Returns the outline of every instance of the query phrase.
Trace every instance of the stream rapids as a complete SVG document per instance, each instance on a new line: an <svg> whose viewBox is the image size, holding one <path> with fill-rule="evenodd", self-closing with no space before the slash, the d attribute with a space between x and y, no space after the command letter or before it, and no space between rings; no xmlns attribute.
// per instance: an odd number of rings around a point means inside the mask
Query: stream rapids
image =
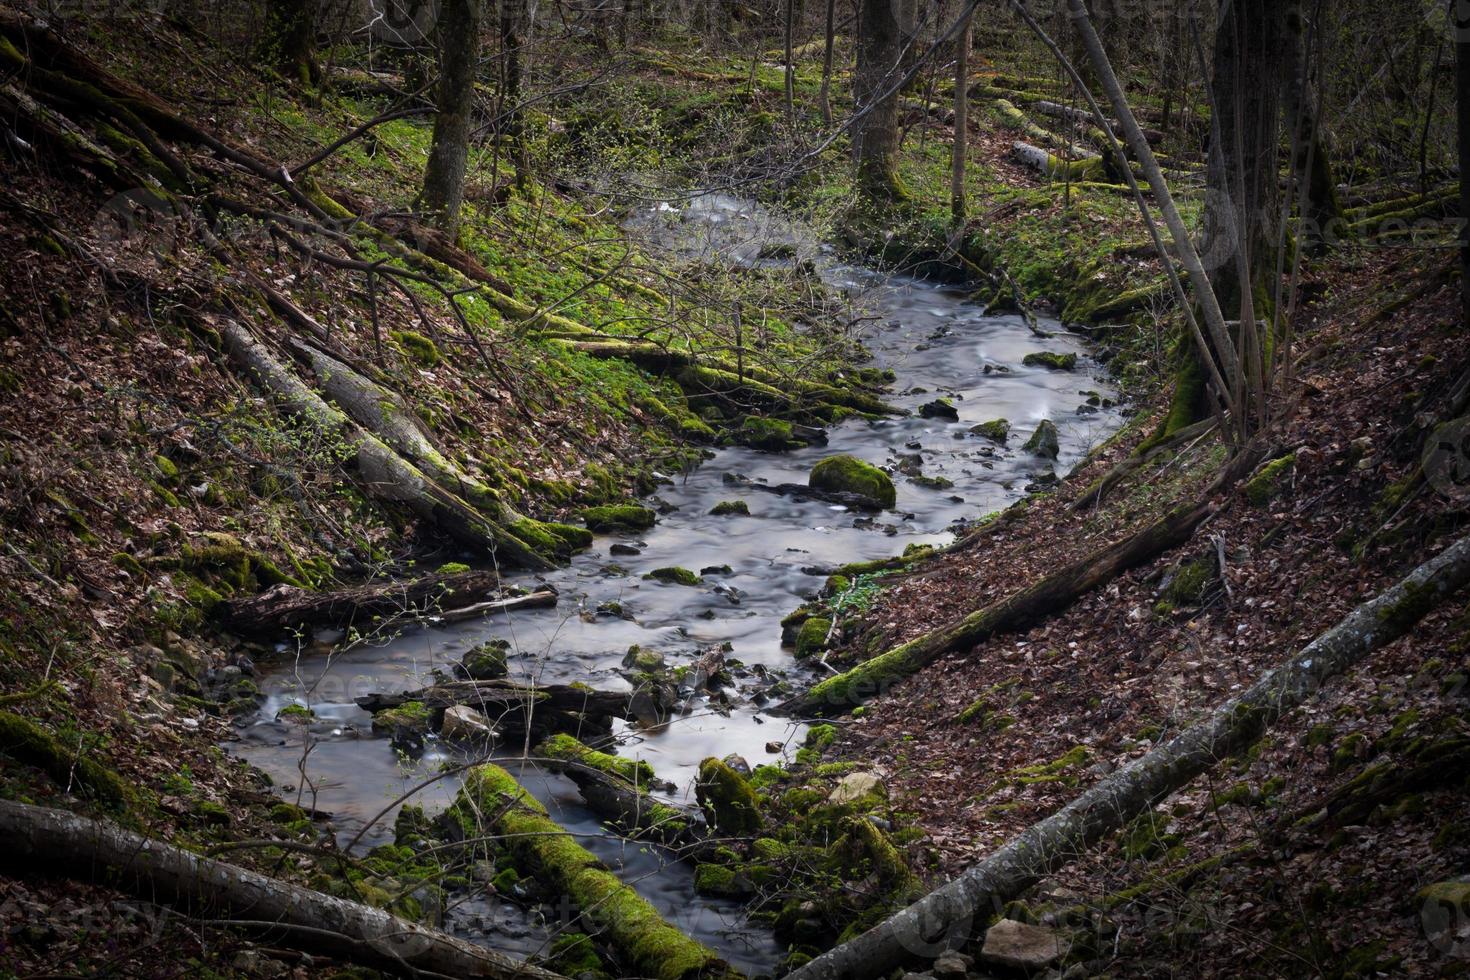
<svg viewBox="0 0 1470 980"><path fill-rule="evenodd" d="M1116 391L1083 342L1054 321L1040 320L1049 337L1036 336L1020 316L989 316L960 289L843 263L799 227L747 200L709 195L640 211L628 224L649 250L732 265L811 261L823 280L869 315L859 332L879 365L897 373L890 402L914 414L876 421L853 419L828 429L828 444L776 455L738 447L718 449L704 465L661 486L649 504L661 512L657 526L641 535L602 535L567 567L549 573L506 576L509 584L549 585L561 595L559 605L443 627L412 629L384 643L333 653L330 635L308 644L282 644L279 657L258 667L265 701L226 748L269 773L284 796L329 812L339 841L366 849L392 840L394 808L363 829L401 794L468 756L431 738L422 756L408 759L371 730L371 717L353 698L426 686L473 647L495 638L510 641L510 679L542 683L582 681L600 689L628 690L619 670L631 644L660 652L674 668L723 643L741 665L727 707L691 696L684 714L655 729L619 728L620 755L645 759L677 788L665 797L692 804L695 773L702 758L739 754L753 765L792 760L805 727L767 711L762 699L749 696L761 675L788 673L799 686L812 679L781 644L780 618L816 594L827 572L844 563L894 556L911 544L947 544L959 524L1011 504L1052 471L1061 476L1123 424ZM522 760L526 745L501 745L494 753L580 842L636 887L671 923L704 942L747 974L770 974L783 953L768 930L747 922L736 902L695 895L692 869L656 848L619 839L585 806L571 781ZM739 481L803 484L817 460L845 452L896 472L897 508L874 516L754 490ZM445 928L510 953L526 955L545 950L558 927L555 910L530 911L499 897L451 898ZM1054 465L1019 448L1044 418L1057 425L1061 454ZM699 588L642 580L643 572L670 565L709 570ZM453 801L459 780L451 776L433 782L413 799L431 812ZM1040 350L1079 355L1075 372L1022 366L1023 356ZM1003 447L969 431L972 425L999 418L1010 420L1012 438ZM918 406L943 395L958 408L959 422L919 417ZM924 477L941 477L954 485L938 490L897 474L895 464L916 457ZM275 720L290 703L309 706L316 719L305 726ZM748 503L750 517L709 517L715 503L739 499ZM611 555L614 543L636 546L640 553ZM614 602L629 617L597 612Z"/></svg>

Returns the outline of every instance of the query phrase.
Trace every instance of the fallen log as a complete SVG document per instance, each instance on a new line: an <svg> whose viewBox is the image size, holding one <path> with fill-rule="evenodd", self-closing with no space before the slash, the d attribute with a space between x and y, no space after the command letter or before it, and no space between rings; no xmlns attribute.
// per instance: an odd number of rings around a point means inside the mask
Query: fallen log
<svg viewBox="0 0 1470 980"><path fill-rule="evenodd" d="M532 569L549 570L554 563L461 498L441 487L380 439L360 427L338 409L331 406L271 354L245 327L227 317L211 317L205 322L217 332L226 355L287 410L325 439L342 444L349 449L364 490L372 497L386 503L407 505L413 512L459 542L480 551Z"/></svg>
<svg viewBox="0 0 1470 980"><path fill-rule="evenodd" d="M370 712L400 707L408 702L420 702L432 709L440 710L455 705L467 705L488 714L494 711L520 707L585 713L597 716L631 718L634 692L601 691L577 684L524 685L506 679L453 681L411 691L396 693L373 693L355 699L358 706Z"/></svg>
<svg viewBox="0 0 1470 980"><path fill-rule="evenodd" d="M788 980L864 980L882 975L916 952L957 945L965 939L976 916L986 916L1048 874L1058 871L1085 849L1160 802L1223 759L1240 752L1259 739L1278 718L1307 701L1326 682L1405 634L1423 617L1470 581L1470 538L1463 537L1373 599L1362 604L1300 651L1294 658L1268 672L1242 694L1223 703L1199 723L1102 780L1052 816L1031 827L952 880L870 930L786 975Z"/></svg>
<svg viewBox="0 0 1470 980"><path fill-rule="evenodd" d="M484 597L499 587L499 577L494 571L475 571L449 575L431 575L412 580L371 583L324 593L281 583L253 596L227 601L224 605L226 623L233 631L255 635L277 635L300 626L321 626L345 628L355 623L407 616L452 615L454 610L482 606Z"/></svg>
<svg viewBox="0 0 1470 980"><path fill-rule="evenodd" d="M584 930L615 950L627 969L619 975L669 980L687 980L735 976L720 956L665 921L657 910L549 817L546 808L520 786L513 776L498 766L487 764L470 769L452 810L481 834L502 837L518 872L547 898L554 896L583 921Z"/></svg>
<svg viewBox="0 0 1470 980"><path fill-rule="evenodd" d="M560 975L513 960L508 956L368 906L335 897L190 852L176 846L73 813L0 800L0 836L8 842L0 858L8 866L104 884L150 902L158 902L211 917L237 920L237 928L268 936L273 943L395 974L424 974L494 979L557 980Z"/></svg>
<svg viewBox="0 0 1470 980"><path fill-rule="evenodd" d="M1044 617L1065 608L1082 595L1107 582L1119 574L1187 541L1199 525L1223 506L1211 499L1250 473L1265 453L1257 445L1241 450L1197 501L1174 506L1166 515L1128 538L1087 555L1037 582L973 612L958 621L896 647L841 674L822 680L805 693L784 703L783 708L797 715L845 710L876 695L889 686L913 674L946 653L973 647L995 635L1027 629Z"/></svg>
<svg viewBox="0 0 1470 980"><path fill-rule="evenodd" d="M467 606L443 610L430 614L431 618L441 623L449 624L485 617L498 613L510 612L523 609L555 607L559 598L557 593L549 589L525 595L486 601Z"/></svg>

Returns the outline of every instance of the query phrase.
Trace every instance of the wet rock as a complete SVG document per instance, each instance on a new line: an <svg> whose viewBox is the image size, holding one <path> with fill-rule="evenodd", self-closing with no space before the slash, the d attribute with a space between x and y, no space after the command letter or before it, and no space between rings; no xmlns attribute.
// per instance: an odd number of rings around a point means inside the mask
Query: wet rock
<svg viewBox="0 0 1470 980"><path fill-rule="evenodd" d="M953 481L945 477L939 476L918 475L910 478L910 482L929 489L938 490L952 489L955 485Z"/></svg>
<svg viewBox="0 0 1470 980"><path fill-rule="evenodd" d="M999 418L978 424L971 427L970 432L976 435L1001 445L1005 444L1008 438L1010 427L1009 421L1003 418Z"/></svg>
<svg viewBox="0 0 1470 980"><path fill-rule="evenodd" d="M1032 925L1009 919L1002 919L986 932L981 958L987 962L1020 970L1040 971L1064 958L1071 951L1071 941L1062 933L1053 929Z"/></svg>
<svg viewBox="0 0 1470 980"><path fill-rule="evenodd" d="M620 542L611 545L609 549L610 554L617 556L634 556L642 553L642 549L636 546Z"/></svg>
<svg viewBox="0 0 1470 980"><path fill-rule="evenodd" d="M770 754L779 754L783 751L784 747L783 743L779 741L768 741L765 746L765 751Z"/></svg>
<svg viewBox="0 0 1470 980"><path fill-rule="evenodd" d="M886 794L886 789L880 777L873 772L852 772L843 777L829 795L827 803L839 806L855 802L872 793Z"/></svg>
<svg viewBox="0 0 1470 980"><path fill-rule="evenodd" d="M804 447L807 443L795 435L792 423L782 420L747 415L740 428L733 431L732 438L737 444L761 451L772 452L782 452Z"/></svg>
<svg viewBox="0 0 1470 980"><path fill-rule="evenodd" d="M724 757L722 761L733 770L743 776L748 777L752 774L752 769L747 760L743 757L737 754L732 753Z"/></svg>
<svg viewBox="0 0 1470 980"><path fill-rule="evenodd" d="M717 503L709 512L709 516L750 516L750 511L747 502L742 500L731 500Z"/></svg>
<svg viewBox="0 0 1470 980"><path fill-rule="evenodd" d="M882 470L851 455L838 455L822 460L813 468L809 477L809 486L815 489L832 492L850 494L863 499L881 509L892 508L896 502L896 491L892 480Z"/></svg>
<svg viewBox="0 0 1470 980"><path fill-rule="evenodd" d="M439 733L441 739L448 741L468 742L489 740L494 737L494 729L481 714L468 705L453 705L445 710Z"/></svg>
<svg viewBox="0 0 1470 980"><path fill-rule="evenodd" d="M699 575L688 569L677 566L669 566L652 570L644 575L644 579L685 586L695 587L700 585L702 581Z"/></svg>
<svg viewBox="0 0 1470 980"><path fill-rule="evenodd" d="M492 640L475 647L465 653L461 659L459 667L464 676L473 680L490 680L505 677L508 672L507 660L509 648L508 640Z"/></svg>
<svg viewBox="0 0 1470 980"><path fill-rule="evenodd" d="M588 508L582 511L580 517L589 529L598 533L609 533L642 531L653 527L656 521L656 513L648 508L635 505L610 505Z"/></svg>
<svg viewBox="0 0 1470 980"><path fill-rule="evenodd" d="M696 788L696 797L711 825L721 834L745 835L759 830L762 824L758 798L745 778L719 759L707 758L700 765Z"/></svg>
<svg viewBox="0 0 1470 980"><path fill-rule="evenodd" d="M1071 371L1076 369L1077 357L1076 353L1034 352L1024 356L1022 361L1023 365L1029 367L1045 367L1052 370Z"/></svg>
<svg viewBox="0 0 1470 980"><path fill-rule="evenodd" d="M921 405L919 409L919 415L924 418L952 421L958 421L959 415L957 408L947 399L941 398Z"/></svg>
<svg viewBox="0 0 1470 980"><path fill-rule="evenodd" d="M728 576L733 574L733 570L731 566L726 564L715 566L707 566L700 569L700 576L711 576L715 575Z"/></svg>
<svg viewBox="0 0 1470 980"><path fill-rule="evenodd" d="M1059 435L1055 424L1049 420L1042 420L1024 445L1023 449L1043 458L1056 459L1059 454Z"/></svg>

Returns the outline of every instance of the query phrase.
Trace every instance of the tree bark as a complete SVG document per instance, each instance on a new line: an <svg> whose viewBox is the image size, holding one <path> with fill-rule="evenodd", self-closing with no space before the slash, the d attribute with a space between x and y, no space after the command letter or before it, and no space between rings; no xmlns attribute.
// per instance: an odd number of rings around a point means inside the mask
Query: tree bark
<svg viewBox="0 0 1470 980"><path fill-rule="evenodd" d="M1342 211L1331 161L1319 124L1316 94L1311 83L1311 54L1305 42L1305 20L1295 7L1286 19L1287 75L1284 85L1288 134L1293 150L1293 169L1302 186L1301 226L1297 238L1298 247L1306 247L1321 244L1332 244L1334 228L1342 221Z"/></svg>
<svg viewBox="0 0 1470 980"><path fill-rule="evenodd" d="M1457 109L1457 147L1459 167L1459 245L1462 286L1462 327L1470 331L1470 5L1458 3L1452 7L1454 19L1456 64L1455 82Z"/></svg>
<svg viewBox="0 0 1470 980"><path fill-rule="evenodd" d="M435 29L438 41L440 77L436 96L437 110L420 203L437 227L453 237L457 235L463 198L479 40L480 0L442 0Z"/></svg>
<svg viewBox="0 0 1470 980"><path fill-rule="evenodd" d="M898 83L902 70L903 31L898 18L900 0L860 0L860 27L857 46L857 65L854 80L856 126L852 134L859 190L869 201L884 204L904 199L907 195L899 176L897 166L899 140L899 100Z"/></svg>
<svg viewBox="0 0 1470 980"><path fill-rule="evenodd" d="M968 86L972 15L967 14L956 42L955 91L954 96L954 135L951 172L951 221L956 228L962 227L966 218L965 169L968 143Z"/></svg>
<svg viewBox="0 0 1470 980"><path fill-rule="evenodd" d="M914 956L956 946L967 939L973 925L1045 876L1065 866L1078 854L1178 790L1221 760L1247 748L1284 714L1307 701L1326 682L1408 632L1421 618L1470 581L1470 537L1462 538L1372 600L1362 604L1290 660L1268 672L1242 694L1223 703L1200 722L1101 781L1047 819L1037 823L952 880L870 930L786 975L788 980L864 980L880 976Z"/></svg>
<svg viewBox="0 0 1470 980"><path fill-rule="evenodd" d="M322 79L321 67L316 59L317 0L270 0L267 7L265 28L258 50L258 57L274 67L294 83L306 86L318 86Z"/></svg>
<svg viewBox="0 0 1470 980"><path fill-rule="evenodd" d="M475 605L499 587L500 577L492 571L472 571L453 575L432 575L409 581L373 583L327 592L317 592L286 584L277 585L257 595L228 601L225 605L227 623L232 630L257 635L278 635L298 626L317 626L346 627L356 622L410 615L424 615Z"/></svg>
<svg viewBox="0 0 1470 980"><path fill-rule="evenodd" d="M525 140L523 114L520 105L523 99L524 78L522 51L523 43L522 28L525 17L524 0L500 0L500 29L503 54L504 86L504 111L503 132L509 145L511 159L515 170L514 187L523 192L530 187L530 166L528 148ZM623 19L626 23L627 14L625 9Z"/></svg>
<svg viewBox="0 0 1470 980"><path fill-rule="evenodd" d="M835 41L835 14L836 0L826 0L825 15L823 64L819 100L823 123L829 127L832 123L832 114L830 100L830 85L832 76Z"/></svg>
<svg viewBox="0 0 1470 980"><path fill-rule="evenodd" d="M341 959L394 975L415 973L494 980L559 980L559 974L515 961L502 954L372 908L211 859L106 823L63 811L0 800L0 835L8 842L0 857L6 864L103 884L152 902L160 901L195 913L239 920L240 927L269 936L272 942Z"/></svg>
<svg viewBox="0 0 1470 980"><path fill-rule="evenodd" d="M794 126L795 120L794 93L794 57L793 53L796 0L784 0L784 15L783 32L784 54L783 90L786 121L788 127Z"/></svg>

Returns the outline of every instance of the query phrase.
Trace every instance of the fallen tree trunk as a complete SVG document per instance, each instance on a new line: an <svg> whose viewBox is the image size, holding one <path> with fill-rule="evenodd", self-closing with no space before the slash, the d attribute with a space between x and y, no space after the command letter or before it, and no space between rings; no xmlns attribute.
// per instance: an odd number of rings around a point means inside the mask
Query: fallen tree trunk
<svg viewBox="0 0 1470 980"><path fill-rule="evenodd" d="M414 513L467 546L531 569L548 571L554 563L459 497L442 488L377 437L362 429L339 410L332 407L281 363L245 328L229 318L215 317L207 322L218 332L226 355L260 384L279 403L324 438L349 447L363 487L370 496L384 502L407 505Z"/></svg>
<svg viewBox="0 0 1470 980"><path fill-rule="evenodd" d="M1246 691L1216 708L1207 718L1104 779L1046 820L1034 825L978 864L862 935L828 952L787 975L787 980L865 980L885 973L919 951L946 948L964 941L976 916L985 916L1045 876L1063 867L1079 853L1177 791L1220 760L1245 750L1284 714L1306 701L1327 681L1408 632L1414 624L1470 581L1470 536L1466 536L1374 598L1362 604L1283 665L1269 671Z"/></svg>
<svg viewBox="0 0 1470 980"><path fill-rule="evenodd" d="M523 609L554 607L558 601L558 593L549 590L545 590L524 595L486 601L467 606L429 613L429 617L443 624L455 623Z"/></svg>
<svg viewBox="0 0 1470 980"><path fill-rule="evenodd" d="M558 980L559 975L514 960L502 954L373 908L284 882L101 822L63 811L0 800L0 834L7 842L0 859L9 865L105 884L151 902L160 902L216 918L238 919L240 927L269 936L272 942L395 974L423 973L459 977Z"/></svg>
<svg viewBox="0 0 1470 980"><path fill-rule="evenodd" d="M234 631L258 635L277 635L299 626L346 627L358 621L371 621L380 617L447 615L453 610L476 607L499 586L499 577L494 571L473 571L454 575L431 575L408 581L373 583L327 592L317 592L286 584L279 584L256 595L226 602L224 606L226 622Z"/></svg>
<svg viewBox="0 0 1470 980"><path fill-rule="evenodd" d="M1096 551L1031 585L986 606L953 623L894 648L839 675L824 680L782 706L794 714L821 713L847 709L870 698L949 652L970 648L995 635L1027 629L1046 616L1063 609L1085 593L1111 580L1117 575L1187 541L1197 527L1220 508L1211 498L1246 476L1265 453L1250 446L1237 455L1197 502L1180 503L1162 518L1120 542Z"/></svg>

